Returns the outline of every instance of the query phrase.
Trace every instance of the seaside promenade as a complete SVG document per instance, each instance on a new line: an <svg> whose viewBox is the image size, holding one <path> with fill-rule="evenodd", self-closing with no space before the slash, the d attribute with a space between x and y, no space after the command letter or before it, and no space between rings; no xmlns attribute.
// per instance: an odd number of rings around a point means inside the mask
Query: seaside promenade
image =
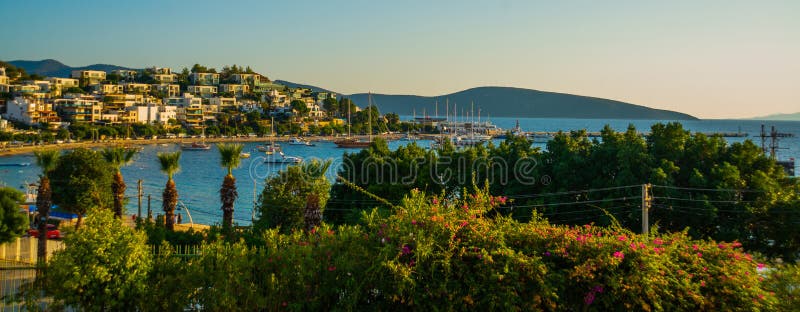
<svg viewBox="0 0 800 312"><path fill-rule="evenodd" d="M0 145L0 156L6 156L31 153L35 150L46 148L55 148L65 150L80 148L97 148L124 145L132 145L172 144L191 143L202 139L196 138L185 137L183 138L143 139L123 139L92 141L86 141L55 144L36 145L6 146ZM209 143L232 142L266 142L270 141L285 142L290 140L293 136L280 136L276 137L239 137L217 138L205 138L205 142ZM330 141L341 138L336 136L306 136L302 137L311 141L322 141L326 140ZM380 137L386 140L395 140L401 138L402 134L380 134L372 137ZM352 138L366 139L367 135L353 135Z"/></svg>

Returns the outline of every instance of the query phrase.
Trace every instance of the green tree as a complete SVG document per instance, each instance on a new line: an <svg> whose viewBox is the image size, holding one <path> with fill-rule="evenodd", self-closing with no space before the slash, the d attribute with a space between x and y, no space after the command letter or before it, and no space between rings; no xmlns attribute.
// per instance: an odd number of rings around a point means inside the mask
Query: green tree
<svg viewBox="0 0 800 312"><path fill-rule="evenodd" d="M257 228L280 228L282 232L289 232L293 229L299 229L304 227L305 223L304 217L307 204L310 196L314 196L313 200L317 207L324 207L328 201L330 189L330 183L325 175L331 163L330 161L322 162L315 160L302 165L290 166L266 180L266 185L259 199L259 211L260 217L255 224Z"/></svg>
<svg viewBox="0 0 800 312"><path fill-rule="evenodd" d="M234 203L238 196L235 177L232 174L232 170L240 165L241 157L241 153L243 148L243 144L230 144L222 143L217 145L221 158L221 166L227 169L227 174L224 178L220 191L220 199L222 204L221 208L223 212L223 231L229 234L232 228L234 207Z"/></svg>
<svg viewBox="0 0 800 312"><path fill-rule="evenodd" d="M53 202L60 208L78 215L78 221L75 228L80 226L84 214L88 211L99 208L111 208L113 203L113 195L109 191L113 182L112 173L113 169L98 152L83 148L79 148L67 153L60 157L57 165L50 175L53 198Z"/></svg>
<svg viewBox="0 0 800 312"><path fill-rule="evenodd" d="M111 212L106 210L93 211L87 218L86 226L65 238L65 249L56 252L48 267L48 292L57 303L72 306L82 311L136 311L148 286L145 282L152 265L151 257L145 234L125 226L120 219L114 218Z"/></svg>
<svg viewBox="0 0 800 312"><path fill-rule="evenodd" d="M324 100L323 101L323 108L327 113L329 117L334 117L338 115L339 111L339 105L340 107L338 100L335 98L328 98Z"/></svg>
<svg viewBox="0 0 800 312"><path fill-rule="evenodd" d="M114 195L114 217L121 218L124 213L125 194L126 186L120 168L132 162L134 157L137 152L135 149L130 149L122 147L114 147L112 148L104 148L101 152L106 161L110 164L114 171L113 181L111 187L111 189Z"/></svg>
<svg viewBox="0 0 800 312"><path fill-rule="evenodd" d="M302 100L296 99L298 100L293 100L290 104L291 108L298 114L298 117L302 118L306 116L308 114L309 110L309 109L305 102Z"/></svg>
<svg viewBox="0 0 800 312"><path fill-rule="evenodd" d="M173 179L173 175L180 170L180 161L181 151L170 153L159 153L157 156L159 160L161 171L167 174L168 178L162 196L162 207L165 214L165 225L168 230L174 230L174 213L178 200L178 193Z"/></svg>
<svg viewBox="0 0 800 312"><path fill-rule="evenodd" d="M52 205L52 192L48 175L55 169L61 152L53 149L54 150L38 150L33 152L36 159L36 164L41 170L37 195L36 204L38 216L38 227L39 233L38 238L37 257L38 261L43 261L46 259L47 241L47 231L46 227Z"/></svg>
<svg viewBox="0 0 800 312"><path fill-rule="evenodd" d="M25 215L20 212L20 205L24 200L24 194L9 187L2 187L0 190L0 244L12 241L15 238L20 236L26 228L27 222Z"/></svg>

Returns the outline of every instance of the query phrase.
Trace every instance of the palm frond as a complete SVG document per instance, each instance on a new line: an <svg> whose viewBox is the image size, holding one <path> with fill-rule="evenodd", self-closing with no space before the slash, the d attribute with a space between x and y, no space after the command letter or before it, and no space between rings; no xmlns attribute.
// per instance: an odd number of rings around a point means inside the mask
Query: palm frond
<svg viewBox="0 0 800 312"><path fill-rule="evenodd" d="M328 160L322 161L315 159L309 162L308 162L303 165L303 171L310 176L316 178L322 177L328 170L332 164L332 160Z"/></svg>
<svg viewBox="0 0 800 312"><path fill-rule="evenodd" d="M243 144L233 143L221 143L217 145L221 158L221 166L227 168L229 173L231 172L233 168L237 168L240 164L241 160L240 154L241 154L243 148Z"/></svg>
<svg viewBox="0 0 800 312"><path fill-rule="evenodd" d="M41 168L42 172L46 174L54 169L61 154L60 150L51 149L47 150L40 150L34 151L37 166Z"/></svg>
<svg viewBox="0 0 800 312"><path fill-rule="evenodd" d="M132 162L133 158L137 152L135 150L122 147L112 147L101 150L100 152L108 163L118 170L122 167Z"/></svg>
<svg viewBox="0 0 800 312"><path fill-rule="evenodd" d="M172 153L158 153L157 156L159 160L160 164L161 171L167 174L171 178L174 173L178 172L180 168L180 164L179 162L181 154L180 150Z"/></svg>

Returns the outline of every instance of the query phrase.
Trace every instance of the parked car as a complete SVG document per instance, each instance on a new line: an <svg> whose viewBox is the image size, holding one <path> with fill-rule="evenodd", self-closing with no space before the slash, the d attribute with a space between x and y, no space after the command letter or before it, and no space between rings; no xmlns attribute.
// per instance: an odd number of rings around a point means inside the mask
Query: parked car
<svg viewBox="0 0 800 312"><path fill-rule="evenodd" d="M59 229L53 224L47 224L47 238L50 239L61 239L62 235ZM32 228L28 230L28 232L29 236L34 237L38 237L39 233L38 228Z"/></svg>

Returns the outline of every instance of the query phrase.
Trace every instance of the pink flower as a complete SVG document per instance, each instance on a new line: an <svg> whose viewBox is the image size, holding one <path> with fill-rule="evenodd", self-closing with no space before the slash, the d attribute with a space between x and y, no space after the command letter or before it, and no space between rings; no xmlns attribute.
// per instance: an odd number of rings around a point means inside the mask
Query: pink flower
<svg viewBox="0 0 800 312"><path fill-rule="evenodd" d="M702 257L702 253L698 252L697 255L698 257Z"/></svg>
<svg viewBox="0 0 800 312"><path fill-rule="evenodd" d="M657 239L654 239L653 243L657 245L662 245L663 243L663 241L659 238L655 238Z"/></svg>
<svg viewBox="0 0 800 312"><path fill-rule="evenodd" d="M551 256L551 253L549 251L545 251L544 254L544 256L548 256L547 257Z"/></svg>
<svg viewBox="0 0 800 312"><path fill-rule="evenodd" d="M432 201L433 204L436 205L439 203L439 202L437 198L433 198Z"/></svg>
<svg viewBox="0 0 800 312"><path fill-rule="evenodd" d="M336 267L334 266L329 266L328 269L328 271L335 271L336 269Z"/></svg>
<svg viewBox="0 0 800 312"><path fill-rule="evenodd" d="M402 254L405 255L410 254L411 252L411 250L408 245L404 245L402 248Z"/></svg>
<svg viewBox="0 0 800 312"><path fill-rule="evenodd" d="M613 257L621 259L625 258L624 257L624 253L620 251L617 251L613 253Z"/></svg>
<svg viewBox="0 0 800 312"><path fill-rule="evenodd" d="M719 249L725 249L726 247L723 243L719 243L718 246Z"/></svg>
<svg viewBox="0 0 800 312"><path fill-rule="evenodd" d="M417 223L418 222L414 219L412 219L411 223L412 225L416 225Z"/></svg>
<svg viewBox="0 0 800 312"><path fill-rule="evenodd" d="M584 299L584 303L587 305L591 305L595 299L595 293L593 292L588 292L585 297Z"/></svg>
<svg viewBox="0 0 800 312"><path fill-rule="evenodd" d="M627 238L623 235L619 236L617 239L620 241L626 241Z"/></svg>
<svg viewBox="0 0 800 312"><path fill-rule="evenodd" d="M758 269L764 269L766 267L764 263L758 263L757 266Z"/></svg>
<svg viewBox="0 0 800 312"><path fill-rule="evenodd" d="M700 281L700 285L703 287L705 287L706 284L705 281Z"/></svg>
<svg viewBox="0 0 800 312"><path fill-rule="evenodd" d="M694 244L693 243L692 247L694 251L697 251L699 249L698 245Z"/></svg>
<svg viewBox="0 0 800 312"><path fill-rule="evenodd" d="M461 227L465 227L468 223L467 221L463 221L461 224Z"/></svg>
<svg viewBox="0 0 800 312"><path fill-rule="evenodd" d="M733 248L737 248L742 246L742 244L740 242L736 241L731 244Z"/></svg>

